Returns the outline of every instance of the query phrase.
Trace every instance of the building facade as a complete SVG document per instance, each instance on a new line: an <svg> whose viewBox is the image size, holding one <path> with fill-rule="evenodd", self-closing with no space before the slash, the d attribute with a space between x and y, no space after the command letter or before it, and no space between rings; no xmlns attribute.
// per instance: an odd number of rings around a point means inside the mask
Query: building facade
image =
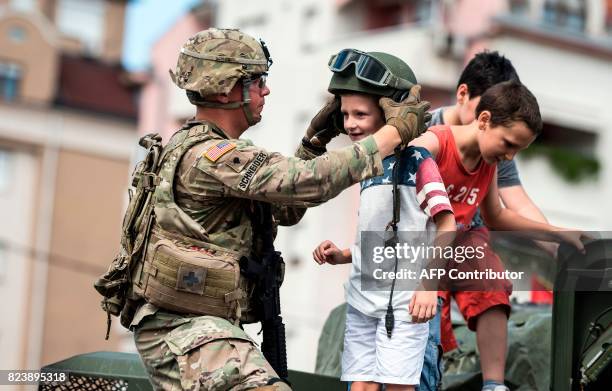
<svg viewBox="0 0 612 391"><path fill-rule="evenodd" d="M72 1L58 0L6 1L0 1L0 187L0 214L3 218L0 227L0 294L5 315L0 321L0 369L34 368L86 351L122 349L120 337L104 342L106 317L99 307L99 297L93 289L93 280L104 272L118 248L121 221L132 154L137 140L135 90L119 63L123 34L123 18L127 1Z"/></svg>
<svg viewBox="0 0 612 391"><path fill-rule="evenodd" d="M463 67L475 53L484 49L497 50L512 60L522 80L538 98L545 125L544 132L529 154L523 153L517 158L522 180L529 194L553 224L587 230L607 230L612 210L606 200L612 198L612 158L606 151L612 148L612 136L606 130L612 114L607 108L612 97L612 74L608 71L612 62L612 2L608 0L384 0L278 0L254 1L225 0L202 2L214 8L214 26L237 27L266 41L274 61L268 78L271 94L267 97L263 120L243 136L268 149L290 155L297 146L309 121L328 96L326 90L331 74L327 67L328 56L343 48L384 51L397 55L411 66L423 88L423 96L436 107L452 103L458 77ZM283 314L287 324L289 364L291 368L313 371L316 353L316 343L324 321L330 310L343 301L343 285L350 268L339 266L318 266L311 259L312 249L324 239L331 239L340 246L349 247L355 239L356 213L358 205L358 188L351 188L324 205L311 209L296 227L281 229L276 243L288 265L282 294ZM181 92L170 87L157 102L163 113L143 128L161 128L168 136L174 129L173 123L193 114L193 110ZM179 27L175 26L158 44L173 42L167 53L176 53L181 43L174 35ZM348 139L340 137L331 143L330 148L347 145ZM166 75L155 78L155 83L170 83Z"/></svg>

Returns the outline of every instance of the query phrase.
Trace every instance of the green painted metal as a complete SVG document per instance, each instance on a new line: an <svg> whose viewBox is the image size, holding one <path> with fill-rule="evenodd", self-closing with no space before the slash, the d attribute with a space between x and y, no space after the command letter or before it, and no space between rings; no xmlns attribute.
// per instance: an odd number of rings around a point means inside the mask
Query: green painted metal
<svg viewBox="0 0 612 391"><path fill-rule="evenodd" d="M571 381L572 363L574 322L573 323L574 303L574 292L561 292L555 291L553 301L553 324L551 336L552 355L551 370L551 390L560 391L571 391Z"/></svg>
<svg viewBox="0 0 612 391"><path fill-rule="evenodd" d="M304 372L289 370L289 381L291 382L293 391L299 391L314 390L346 391L347 387L346 383L342 382L337 378L328 376Z"/></svg>
<svg viewBox="0 0 612 391"><path fill-rule="evenodd" d="M581 389L579 368L582 364L581 359L591 324L599 316L612 306L612 281L602 260L612 260L612 238L591 243L586 246L589 257L583 257L565 246L560 247L560 254L571 254L567 257L581 257L576 263L582 269L596 269L603 266L601 277L596 272L592 290L571 289L585 276L578 274L566 275L563 286L557 281L555 287L552 321L551 343L552 353L550 357L550 389L556 391L576 391ZM92 378L120 379L128 382L128 390L152 390L146 372L138 355L126 353L108 352L95 352L75 356L62 361L45 366L43 370L64 371L76 376L84 376ZM334 377L289 370L289 378L295 391L308 390L346 390L346 384ZM599 321L604 324L612 323L612 311ZM606 381L611 380L610 367L602 380ZM601 281L605 283L607 278L608 289L602 288ZM601 389L586 387L587 391ZM603 343L612 344L612 340ZM601 387L601 383L592 387ZM609 332L602 335L609 337Z"/></svg>
<svg viewBox="0 0 612 391"><path fill-rule="evenodd" d="M581 376L580 372L581 360L591 325L602 312L612 307L612 281L606 273L606 267L612 259L612 240L606 239L592 242L586 245L586 255L581 255L563 244L559 250L561 262L568 261L572 264L569 268L575 268L577 264L579 268L590 273L569 273L556 281L553 308L553 312L551 379L550 389L556 391L575 391L582 390L580 383ZM592 286L592 290L584 291L585 281ZM601 273L591 273L601 268ZM598 389L585 387L585 390ZM612 369L608 368L608 377ZM609 345L612 341L606 341ZM592 387L600 387L599 384ZM580 285L580 289L575 288Z"/></svg>
<svg viewBox="0 0 612 391"><path fill-rule="evenodd" d="M45 366L42 370L55 370L69 373L71 375L118 379L126 380L128 383L129 391L148 391L153 389L148 379L148 377L143 365L138 355L134 354L114 352L93 352L79 355Z"/></svg>
<svg viewBox="0 0 612 391"><path fill-rule="evenodd" d="M148 391L153 390L141 360L137 354L113 352L94 352L79 355L45 366L42 370L53 370L67 372L73 375L101 378L119 379L128 381L128 391ZM337 378L298 371L289 370L289 379L292 384L293 391L311 390L342 391L348 387Z"/></svg>

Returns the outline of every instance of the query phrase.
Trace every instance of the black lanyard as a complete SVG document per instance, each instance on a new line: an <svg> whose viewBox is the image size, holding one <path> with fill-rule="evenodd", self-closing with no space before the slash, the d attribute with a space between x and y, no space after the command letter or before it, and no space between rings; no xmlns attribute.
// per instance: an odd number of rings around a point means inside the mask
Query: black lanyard
<svg viewBox="0 0 612 391"><path fill-rule="evenodd" d="M400 208L399 183L399 176L401 160L401 150L400 146L397 146L394 151L395 162L392 171L393 213L392 220L387 224L386 231L387 231L391 228L393 232L392 237L385 241L385 247L393 247L395 256L394 269L394 277L392 281L391 290L385 318L385 326L388 338L391 338L394 325L394 313L392 301L395 285L395 277L397 273L398 263L397 253L395 251L396 245L398 242L398 229L397 225L400 220Z"/></svg>

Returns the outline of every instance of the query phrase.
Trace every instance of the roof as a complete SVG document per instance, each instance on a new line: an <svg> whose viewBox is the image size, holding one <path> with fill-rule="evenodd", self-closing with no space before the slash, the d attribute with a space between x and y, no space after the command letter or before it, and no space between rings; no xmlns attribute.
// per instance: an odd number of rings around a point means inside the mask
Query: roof
<svg viewBox="0 0 612 391"><path fill-rule="evenodd" d="M137 108L135 92L128 80L126 71L118 64L110 64L89 58L73 56L64 54L60 60L60 71L57 95L55 103L62 106L87 110L105 114L114 115L136 120L137 116Z"/></svg>

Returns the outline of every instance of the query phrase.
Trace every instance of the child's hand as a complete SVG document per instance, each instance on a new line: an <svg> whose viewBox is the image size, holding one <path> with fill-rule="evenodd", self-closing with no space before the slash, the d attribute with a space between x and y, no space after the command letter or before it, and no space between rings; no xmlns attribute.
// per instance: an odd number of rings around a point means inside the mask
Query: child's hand
<svg viewBox="0 0 612 391"><path fill-rule="evenodd" d="M333 265L352 262L351 261L350 257L341 250L332 242L328 240L325 240L314 249L313 254L313 259L319 264L328 263Z"/></svg>
<svg viewBox="0 0 612 391"><path fill-rule="evenodd" d="M426 291L416 290L409 302L409 312L412 316L412 321L416 323L423 323L433 318L437 311L437 291Z"/></svg>
<svg viewBox="0 0 612 391"><path fill-rule="evenodd" d="M584 246L581 239L590 239L589 235L588 235L581 231L578 230L560 229L555 232L556 236L562 241L567 242L575 247L580 253L585 254L586 252Z"/></svg>

